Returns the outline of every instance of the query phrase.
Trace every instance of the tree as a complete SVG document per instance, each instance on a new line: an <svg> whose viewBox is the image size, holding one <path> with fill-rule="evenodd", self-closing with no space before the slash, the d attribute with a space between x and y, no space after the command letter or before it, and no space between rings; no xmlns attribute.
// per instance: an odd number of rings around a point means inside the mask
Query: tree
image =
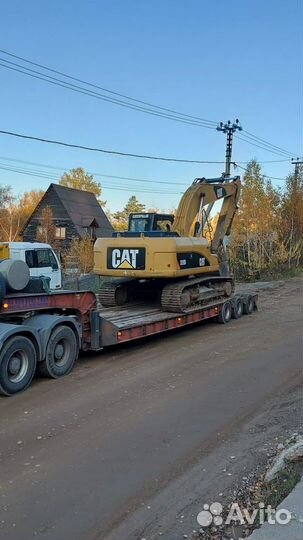
<svg viewBox="0 0 303 540"><path fill-rule="evenodd" d="M67 174L67 172L63 174L59 182L59 184L63 186L94 193L98 201L101 206L105 206L107 202L100 199L102 191L101 184L94 179L93 175L86 173L84 169L80 167L71 169Z"/></svg>
<svg viewBox="0 0 303 540"><path fill-rule="evenodd" d="M6 187L4 192L0 189L0 239L4 241L17 241L21 239L21 232L26 222L40 200L44 192L33 190L29 192L25 192L20 199L13 198L11 194L11 188Z"/></svg>
<svg viewBox="0 0 303 540"><path fill-rule="evenodd" d="M135 195L132 195L129 199L122 211L115 212L112 216L113 225L116 230L120 231L127 230L128 226L128 222L129 214L138 212L139 213L145 211L145 205L139 202Z"/></svg>
<svg viewBox="0 0 303 540"><path fill-rule="evenodd" d="M0 186L0 208L4 208L9 204L11 204L14 198L11 191L11 187L9 186Z"/></svg>
<svg viewBox="0 0 303 540"><path fill-rule="evenodd" d="M54 247L55 242L56 238L55 233L56 235L56 227L54 221L52 209L48 206L42 209L40 220L40 224L37 229L36 237L37 241L47 243Z"/></svg>
<svg viewBox="0 0 303 540"><path fill-rule="evenodd" d="M8 242L18 240L19 238L21 226L21 213L19 205L13 202L5 208L0 208L0 240Z"/></svg>
<svg viewBox="0 0 303 540"><path fill-rule="evenodd" d="M82 273L88 273L92 271L94 264L94 250L93 243L90 237L85 234L81 239L73 238L71 246L65 258L65 264L66 268L75 268Z"/></svg>
<svg viewBox="0 0 303 540"><path fill-rule="evenodd" d="M20 199L20 207L22 208L23 212L23 218L25 222L31 215L41 200L45 192L42 190L30 190L32 191L24 192L24 193Z"/></svg>
<svg viewBox="0 0 303 540"><path fill-rule="evenodd" d="M12 241L16 240L19 232L20 224L20 220L19 209L12 194L11 187L9 186L0 186L0 241Z"/></svg>
<svg viewBox="0 0 303 540"><path fill-rule="evenodd" d="M270 266L273 262L274 256L276 252L276 245L278 240L277 233L277 222L279 213L280 195L278 191L274 189L271 183L265 180L261 171L261 167L255 159L248 163L243 179L239 208L233 226L231 252L233 264L236 270L247 275L256 275Z"/></svg>
<svg viewBox="0 0 303 540"><path fill-rule="evenodd" d="M281 209L280 238L285 248L287 255L287 260L289 269L293 265L298 266L303 259L303 167L301 166L295 174L289 176L286 181L286 189L282 199Z"/></svg>

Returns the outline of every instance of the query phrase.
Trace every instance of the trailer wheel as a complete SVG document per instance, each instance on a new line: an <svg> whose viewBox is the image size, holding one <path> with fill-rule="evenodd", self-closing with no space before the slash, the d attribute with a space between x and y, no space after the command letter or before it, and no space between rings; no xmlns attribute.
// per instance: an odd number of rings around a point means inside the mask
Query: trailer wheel
<svg viewBox="0 0 303 540"><path fill-rule="evenodd" d="M232 308L232 317L235 319L237 319L241 317L243 313L243 302L241 298L236 298L233 303Z"/></svg>
<svg viewBox="0 0 303 540"><path fill-rule="evenodd" d="M222 324L226 324L227 323L231 320L232 314L232 308L231 303L230 301L226 301L223 305L220 313L219 314L217 319L218 323Z"/></svg>
<svg viewBox="0 0 303 540"><path fill-rule="evenodd" d="M244 303L243 310L244 314L248 314L249 315L253 312L254 308L254 300L252 296L251 295L247 295L246 299Z"/></svg>
<svg viewBox="0 0 303 540"><path fill-rule="evenodd" d="M2 349L0 356L0 393L9 396L25 390L31 383L35 373L37 360L37 355L36 350L31 340L26 337L20 336L14 336L6 341Z"/></svg>
<svg viewBox="0 0 303 540"><path fill-rule="evenodd" d="M65 375L71 372L78 355L78 345L75 333L70 327L63 325L59 325L52 332L47 345L45 359L38 364L38 372L43 376L56 379Z"/></svg>

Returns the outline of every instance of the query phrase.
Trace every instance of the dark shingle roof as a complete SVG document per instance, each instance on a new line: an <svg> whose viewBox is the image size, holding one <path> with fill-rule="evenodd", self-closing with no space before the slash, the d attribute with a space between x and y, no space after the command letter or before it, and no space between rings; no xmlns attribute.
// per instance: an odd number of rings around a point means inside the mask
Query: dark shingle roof
<svg viewBox="0 0 303 540"><path fill-rule="evenodd" d="M106 215L97 200L94 194L90 192L75 189L55 184L50 184L49 189L53 188L57 194L59 198L77 229L79 234L83 233L83 227L89 227L92 223L94 221L97 227L97 236L111 236L113 229Z"/></svg>

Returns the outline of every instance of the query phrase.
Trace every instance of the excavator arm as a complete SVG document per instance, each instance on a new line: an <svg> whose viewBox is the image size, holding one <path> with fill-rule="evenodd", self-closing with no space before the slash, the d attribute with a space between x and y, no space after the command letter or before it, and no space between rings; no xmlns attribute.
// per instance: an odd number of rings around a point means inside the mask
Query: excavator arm
<svg viewBox="0 0 303 540"><path fill-rule="evenodd" d="M172 230L182 237L201 237L205 236L205 222L208 218L211 210L216 201L223 200L216 227L213 236L211 247L212 253L217 253L220 245L221 245L225 236L230 234L233 219L235 214L240 193L240 177L234 177L226 180L222 179L196 179L183 195L178 207Z"/></svg>

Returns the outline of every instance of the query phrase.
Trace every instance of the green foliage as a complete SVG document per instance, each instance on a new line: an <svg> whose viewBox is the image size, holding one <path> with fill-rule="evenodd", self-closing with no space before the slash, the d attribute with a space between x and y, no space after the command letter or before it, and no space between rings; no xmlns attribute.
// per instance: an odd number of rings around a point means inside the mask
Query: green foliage
<svg viewBox="0 0 303 540"><path fill-rule="evenodd" d="M101 207L106 205L106 201L103 201L99 198L101 197L102 189L101 184L94 179L93 175L86 173L84 169L80 167L71 169L69 173L64 173L60 179L59 184L63 186L94 193Z"/></svg>
<svg viewBox="0 0 303 540"><path fill-rule="evenodd" d="M128 226L128 218L130 213L143 212L145 211L145 205L139 202L135 195L132 195L129 199L122 211L115 212L112 217L113 225L115 229L120 231L127 230Z"/></svg>

